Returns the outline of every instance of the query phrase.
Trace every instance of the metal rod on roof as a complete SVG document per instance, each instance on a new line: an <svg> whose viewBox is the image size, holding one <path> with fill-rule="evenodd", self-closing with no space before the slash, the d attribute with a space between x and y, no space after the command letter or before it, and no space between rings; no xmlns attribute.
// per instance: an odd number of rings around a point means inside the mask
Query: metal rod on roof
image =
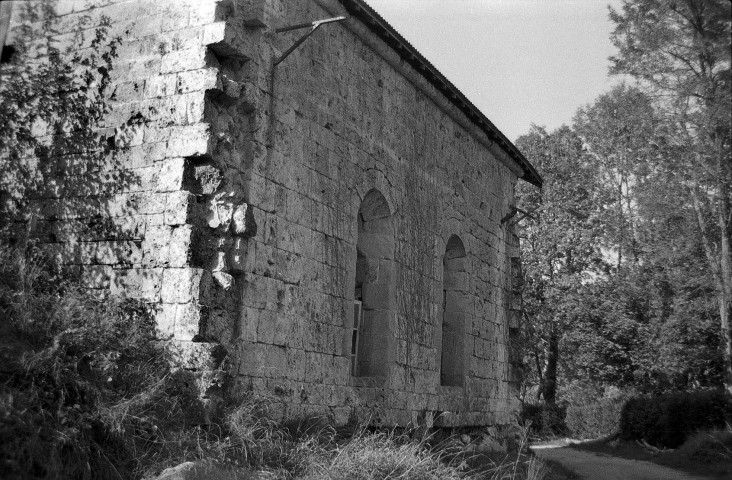
<svg viewBox="0 0 732 480"><path fill-rule="evenodd" d="M517 219L512 222L513 225L528 217L536 221L537 219L533 214L538 211L542 207L537 207L532 210L528 212L519 208L512 206L510 212L502 218L500 223L503 224L510 220L518 213L522 213L523 215Z"/></svg>
<svg viewBox="0 0 732 480"><path fill-rule="evenodd" d="M309 27L314 28L320 25L328 23L344 21L347 17L343 16L339 16L321 20L315 21L307 23L293 25L279 28L275 30L276 33L280 33Z"/></svg>
<svg viewBox="0 0 732 480"><path fill-rule="evenodd" d="M305 28L310 28L312 29L300 38L280 56L273 62L273 68L277 66L280 63L296 49L310 36L322 25L330 23L345 21L347 17L343 16L339 16L322 20L314 21L310 23L299 24L280 28L275 30L277 34L280 33Z"/></svg>

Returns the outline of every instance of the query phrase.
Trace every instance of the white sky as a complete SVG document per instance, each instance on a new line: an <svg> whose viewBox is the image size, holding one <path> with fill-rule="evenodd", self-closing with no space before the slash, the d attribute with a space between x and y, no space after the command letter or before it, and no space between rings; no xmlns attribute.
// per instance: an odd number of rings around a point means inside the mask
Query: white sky
<svg viewBox="0 0 732 480"><path fill-rule="evenodd" d="M577 108L591 102L600 94L609 90L620 79L608 78L608 57L615 52L608 37L613 27L608 17L608 3L618 11L622 0L366 0L370 4L451 81L512 141L529 130L531 122L552 129L570 122Z"/></svg>

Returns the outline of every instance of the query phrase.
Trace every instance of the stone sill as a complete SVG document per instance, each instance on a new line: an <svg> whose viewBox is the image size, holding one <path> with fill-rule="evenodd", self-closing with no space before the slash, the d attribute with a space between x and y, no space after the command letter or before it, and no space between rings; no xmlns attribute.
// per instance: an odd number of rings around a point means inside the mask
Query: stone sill
<svg viewBox="0 0 732 480"><path fill-rule="evenodd" d="M463 395L464 391L464 386L441 386L443 385L437 387L437 393L441 395Z"/></svg>
<svg viewBox="0 0 732 480"><path fill-rule="evenodd" d="M376 388L384 388L386 383L386 378L382 376L375 376L373 377L351 377L351 385L355 387Z"/></svg>

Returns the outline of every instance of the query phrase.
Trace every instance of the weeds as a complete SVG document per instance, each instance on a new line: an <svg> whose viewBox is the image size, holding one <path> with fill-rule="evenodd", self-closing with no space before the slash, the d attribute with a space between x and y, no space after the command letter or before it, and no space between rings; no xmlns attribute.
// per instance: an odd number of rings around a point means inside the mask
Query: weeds
<svg viewBox="0 0 732 480"><path fill-rule="evenodd" d="M515 452L503 455L499 457L488 455L483 455L480 462L483 466L479 469L483 475L479 478L484 478L492 480L544 480L548 475L548 470L545 464L540 460L533 456L527 455L522 452L528 452L528 441L531 431L531 424L529 422L523 426L520 438Z"/></svg>
<svg viewBox="0 0 732 480"><path fill-rule="evenodd" d="M699 462L706 463L712 463L721 461L732 462L732 427L728 423L724 429L714 429L705 431L701 431L693 435L678 449L677 454L689 457Z"/></svg>
<svg viewBox="0 0 732 480"><path fill-rule="evenodd" d="M240 399L219 418L204 424L196 377L177 366L165 343L157 340L154 320L147 304L99 296L58 275L39 251L0 248L0 479L45 479L49 478L118 479L151 478L167 467L190 461L203 461L231 469L243 468L269 472L269 478L287 479L478 479L539 479L540 465L524 457L489 465L480 475L444 445L431 446L429 439L413 440L408 433L382 432L370 433L362 426L344 437L325 421L312 420L279 424L270 419L267 399L250 395Z"/></svg>
<svg viewBox="0 0 732 480"><path fill-rule="evenodd" d="M398 435L394 431L368 434L361 430L344 444L310 457L303 478L308 480L323 479L351 479L355 480L382 479L406 480L417 479L463 479L474 478L471 474L465 471L467 467L466 463L453 464L438 452L430 450L424 441L412 441L405 435Z"/></svg>
<svg viewBox="0 0 732 480"><path fill-rule="evenodd" d="M138 302L100 297L61 277L36 249L28 253L5 248L0 253L0 310L3 320L0 325L0 439L0 478L131 478L139 473L143 462L164 452L167 448L163 439L167 433L194 427L187 422L198 405L195 383L187 372L173 368L172 359L164 345L156 341L154 321L147 306Z"/></svg>

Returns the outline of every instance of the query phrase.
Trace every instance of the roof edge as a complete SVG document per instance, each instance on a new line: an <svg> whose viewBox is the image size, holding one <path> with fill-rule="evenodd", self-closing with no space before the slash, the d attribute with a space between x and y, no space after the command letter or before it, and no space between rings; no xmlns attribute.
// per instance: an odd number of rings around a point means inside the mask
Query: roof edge
<svg viewBox="0 0 732 480"><path fill-rule="evenodd" d="M406 62L417 72L421 75L461 111L466 115L468 119L487 135L489 139L500 147L520 166L524 173L520 178L540 188L542 187L543 180L537 171L512 142L450 81L366 2L361 0L338 0L352 16L358 19L399 55Z"/></svg>

